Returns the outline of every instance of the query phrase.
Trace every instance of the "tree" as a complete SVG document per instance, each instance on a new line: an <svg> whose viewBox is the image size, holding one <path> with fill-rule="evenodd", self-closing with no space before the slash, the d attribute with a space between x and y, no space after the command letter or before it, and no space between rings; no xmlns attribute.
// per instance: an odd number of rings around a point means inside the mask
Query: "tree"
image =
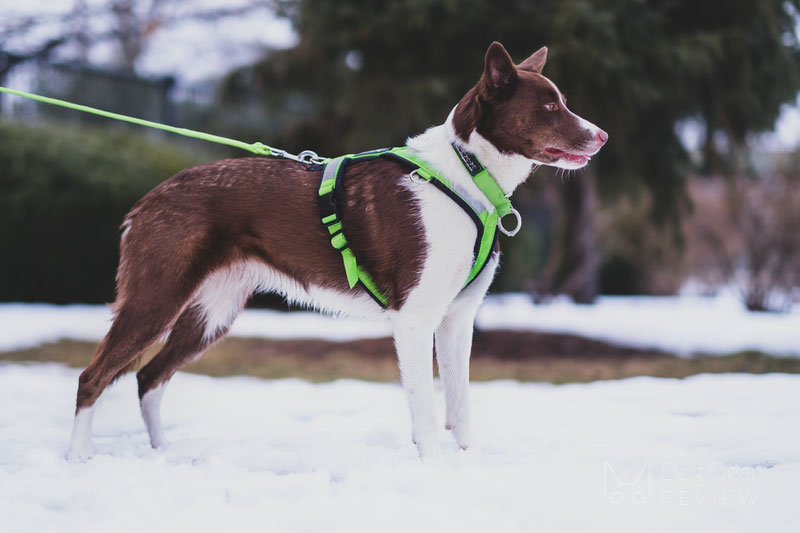
<svg viewBox="0 0 800 533"><path fill-rule="evenodd" d="M11 46L18 41L25 42L26 56L41 57L46 54L65 51L68 57L86 63L91 46L112 43L116 50L115 67L121 70L133 72L139 59L155 33L160 29L193 21L214 21L234 16L238 16L269 7L269 2L265 0L252 0L232 6L197 8L196 3L190 0L106 0L100 3L75 0L72 8L62 12L44 11L38 13L0 17L0 51Z"/></svg>
<svg viewBox="0 0 800 533"><path fill-rule="evenodd" d="M300 36L296 48L266 56L262 61L229 77L222 90L227 99L262 94L267 108L300 102L299 119L278 138L296 149L312 146L329 155L402 143L404 138L444 119L454 102L477 79L486 45L499 39L518 60L543 44L552 51L545 71L569 96L570 107L610 132L610 142L587 169L568 178L562 196L562 219L553 257L559 258L549 275L553 290L567 291L579 301L591 301L597 293L598 252L594 227L595 190L601 202L623 195L650 194L652 221L676 228L681 206L685 206L684 179L689 159L674 129L678 120L695 119L706 127L708 163L735 155L750 133L771 128L783 103L793 100L800 87L800 50L794 29L800 9L800 0L733 0L722 6L714 0L678 0L655 2L640 0L533 0L499 1L399 0L377 3L367 0L282 0L277 3L282 13L291 18ZM727 153L720 153L714 139L727 138Z"/></svg>

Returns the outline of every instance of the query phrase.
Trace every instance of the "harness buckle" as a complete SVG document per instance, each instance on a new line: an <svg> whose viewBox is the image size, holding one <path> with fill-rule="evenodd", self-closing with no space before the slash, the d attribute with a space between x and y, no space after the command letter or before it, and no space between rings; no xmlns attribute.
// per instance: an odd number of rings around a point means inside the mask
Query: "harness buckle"
<svg viewBox="0 0 800 533"><path fill-rule="evenodd" d="M498 227L501 232L506 235L510 237L516 235L522 226L522 220L520 214L515 208L511 207L511 211L509 214L515 215L516 221L516 226L512 229L507 229L503 226L502 221L502 217L498 218Z"/></svg>

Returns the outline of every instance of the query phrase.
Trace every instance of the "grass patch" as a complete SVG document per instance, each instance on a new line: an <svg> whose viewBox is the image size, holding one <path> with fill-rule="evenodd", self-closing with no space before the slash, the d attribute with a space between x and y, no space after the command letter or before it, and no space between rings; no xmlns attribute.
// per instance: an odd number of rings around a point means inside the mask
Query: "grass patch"
<svg viewBox="0 0 800 533"><path fill-rule="evenodd" d="M628 348L574 336L510 331L478 331L475 335L470 377L475 381L506 379L560 383L584 382L640 376L680 378L701 373L727 373L734 372L757 373L800 373L800 359L777 357L750 351L723 356L703 356L684 358L661 352ZM374 381L396 381L399 376L391 339L374 339L340 343L317 340L281 340L228 338L208 351L202 358L186 366L185 371L215 376L248 375L265 378L297 377L314 382L322 382L342 378L350 378ZM23 362L59 362L75 367L85 367L93 356L97 343L65 340L32 348L0 353L0 360ZM160 347L154 345L142 357L143 364L154 356Z"/></svg>

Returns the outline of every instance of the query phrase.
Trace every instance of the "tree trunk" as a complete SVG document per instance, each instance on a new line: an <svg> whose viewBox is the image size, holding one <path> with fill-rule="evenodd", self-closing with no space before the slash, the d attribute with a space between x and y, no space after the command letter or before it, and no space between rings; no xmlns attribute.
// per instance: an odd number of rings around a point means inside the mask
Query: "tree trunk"
<svg viewBox="0 0 800 533"><path fill-rule="evenodd" d="M598 246L598 235L595 217L597 200L596 195L596 181L594 171L589 167L566 180L562 200L565 222L563 268L564 274L560 292L569 295L578 303L593 303L599 292L599 270L600 264Z"/></svg>

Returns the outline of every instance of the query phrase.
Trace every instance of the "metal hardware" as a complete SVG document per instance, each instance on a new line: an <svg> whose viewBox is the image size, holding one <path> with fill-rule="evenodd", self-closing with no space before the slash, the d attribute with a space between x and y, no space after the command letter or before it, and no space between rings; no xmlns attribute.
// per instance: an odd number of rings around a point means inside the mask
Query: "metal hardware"
<svg viewBox="0 0 800 533"><path fill-rule="evenodd" d="M428 181L419 175L419 169L416 169L409 173L409 177L413 182L418 183L425 183Z"/></svg>
<svg viewBox="0 0 800 533"><path fill-rule="evenodd" d="M296 159L300 162L310 164L322 164L326 163L329 159L319 156L316 152L309 150L305 150L298 154Z"/></svg>
<svg viewBox="0 0 800 533"><path fill-rule="evenodd" d="M521 228L522 224L521 216L517 210L512 207L510 214L514 215L516 219L516 225L513 229L509 230L504 227L502 223L502 218L498 218L498 227L502 233L508 236L512 236L516 235Z"/></svg>

